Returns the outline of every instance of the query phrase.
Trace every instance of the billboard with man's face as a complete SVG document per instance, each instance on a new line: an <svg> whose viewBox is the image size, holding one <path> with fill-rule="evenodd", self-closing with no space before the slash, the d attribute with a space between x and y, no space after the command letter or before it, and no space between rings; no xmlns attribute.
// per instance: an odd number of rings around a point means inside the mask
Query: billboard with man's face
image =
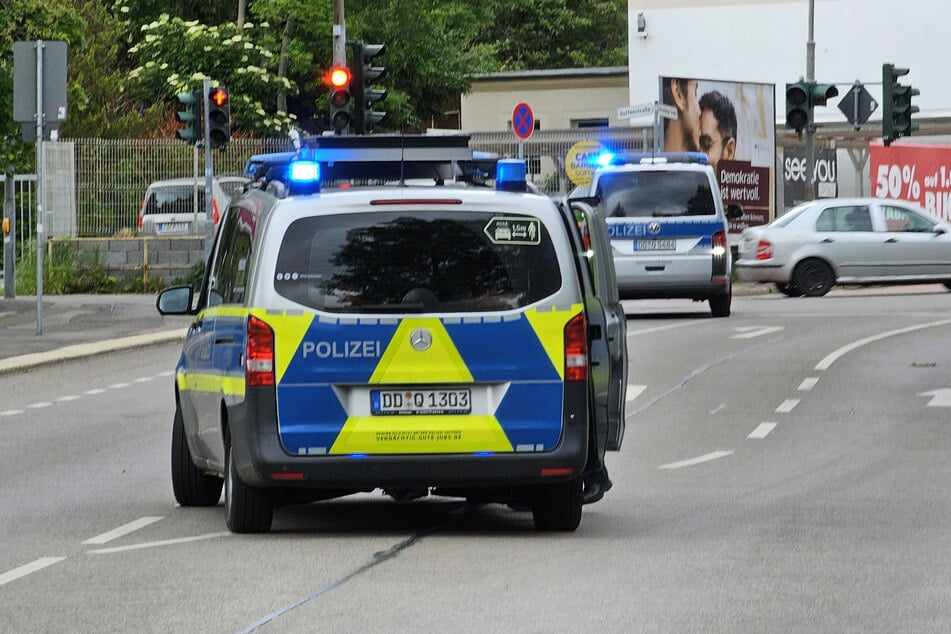
<svg viewBox="0 0 951 634"><path fill-rule="evenodd" d="M768 84L671 77L660 77L660 101L677 109L677 118L664 120L663 130L664 152L694 151L706 153L710 164L714 167L724 204L738 203L745 211L741 219L730 222L730 232L737 233L747 226L769 223L773 216L774 202L772 180L775 161L775 117L774 84Z"/></svg>

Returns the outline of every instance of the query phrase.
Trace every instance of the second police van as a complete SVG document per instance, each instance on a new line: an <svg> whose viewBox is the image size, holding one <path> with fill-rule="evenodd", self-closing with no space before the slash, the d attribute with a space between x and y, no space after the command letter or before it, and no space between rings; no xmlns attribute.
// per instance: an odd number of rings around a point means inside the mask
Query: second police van
<svg viewBox="0 0 951 634"><path fill-rule="evenodd" d="M724 208L714 172L703 153L629 154L606 152L600 156L589 186L580 188L572 197L588 197L600 205L609 227L621 299L684 298L708 302L713 317L730 316L732 299L732 257L728 237L728 220L742 217L742 207L732 204Z"/></svg>
<svg viewBox="0 0 951 634"><path fill-rule="evenodd" d="M266 182L233 201L222 220L200 289L173 287L160 293L157 306L163 314L194 314L176 371L172 451L172 481L176 500L185 507L217 505L224 487L227 526L236 533L269 531L276 508L379 489L397 499L442 495L529 508L538 530L574 530L580 523L584 476L601 467L605 450L619 450L623 435L627 359L625 327L604 220L588 204L559 202L526 191L524 162L499 161L495 187L450 185L453 175L482 173L468 146L468 138L376 137L320 137L311 150L278 171L288 178ZM426 174L433 184L424 187L399 184ZM397 185L362 186L368 179Z"/></svg>

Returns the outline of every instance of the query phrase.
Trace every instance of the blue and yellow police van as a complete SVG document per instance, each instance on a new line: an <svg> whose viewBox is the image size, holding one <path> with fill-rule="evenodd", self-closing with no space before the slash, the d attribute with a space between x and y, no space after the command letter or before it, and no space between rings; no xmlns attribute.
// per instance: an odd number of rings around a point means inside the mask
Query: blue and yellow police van
<svg viewBox="0 0 951 634"><path fill-rule="evenodd" d="M276 508L380 489L397 499L441 495L530 509L538 530L575 530L582 515L583 477L603 466L604 452L622 446L627 363L624 315L619 303L606 225L591 206L558 201L527 191L524 162L500 160L493 178L460 139L382 136L321 138L277 172L283 175L235 197L219 225L200 289L173 287L161 292L156 303L161 314L193 314L176 370L171 479L176 500L183 506L214 506L224 490L227 527L238 533L269 531ZM476 185L460 184L465 174L484 177ZM406 185L428 175L430 185Z"/></svg>

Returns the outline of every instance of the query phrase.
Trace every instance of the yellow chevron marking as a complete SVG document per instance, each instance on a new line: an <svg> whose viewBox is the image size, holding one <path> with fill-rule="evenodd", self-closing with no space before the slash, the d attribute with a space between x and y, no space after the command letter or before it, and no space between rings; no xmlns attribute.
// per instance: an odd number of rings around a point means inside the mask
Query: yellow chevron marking
<svg viewBox="0 0 951 634"><path fill-rule="evenodd" d="M367 453L372 454L400 454L473 453L478 451L511 452L513 447L494 416L445 415L441 416L405 416L353 417L348 419L330 450L331 454Z"/></svg>
<svg viewBox="0 0 951 634"><path fill-rule="evenodd" d="M564 379L564 330L566 323L583 309L582 304L573 304L568 311L553 310L544 312L534 309L527 310L525 314L560 378Z"/></svg>
<svg viewBox="0 0 951 634"><path fill-rule="evenodd" d="M399 384L440 383L470 383L473 379L470 373L442 323L436 318L407 318L402 320L369 381L372 384L386 383ZM429 349L421 352L414 349L410 342L410 335L416 328L425 328L431 333L433 341Z"/></svg>

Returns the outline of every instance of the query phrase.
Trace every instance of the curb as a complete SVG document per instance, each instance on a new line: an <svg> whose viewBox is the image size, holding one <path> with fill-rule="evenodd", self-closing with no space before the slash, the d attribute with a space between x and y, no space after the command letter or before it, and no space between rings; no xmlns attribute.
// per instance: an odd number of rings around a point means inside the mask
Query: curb
<svg viewBox="0 0 951 634"><path fill-rule="evenodd" d="M72 345L46 352L26 354L0 360L0 375L50 364L108 353L184 340L188 328L130 336L103 341Z"/></svg>

